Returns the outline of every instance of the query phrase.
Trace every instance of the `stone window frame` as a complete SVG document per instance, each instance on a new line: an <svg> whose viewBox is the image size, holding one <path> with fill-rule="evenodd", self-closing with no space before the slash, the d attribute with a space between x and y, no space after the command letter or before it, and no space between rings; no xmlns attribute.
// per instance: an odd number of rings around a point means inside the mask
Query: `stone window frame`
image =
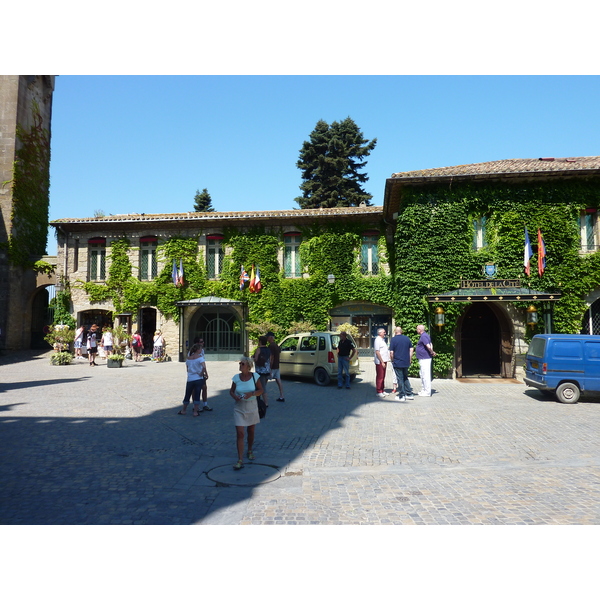
<svg viewBox="0 0 600 600"><path fill-rule="evenodd" d="M88 254L88 281L105 281L107 269L106 252L106 237L94 237L87 240Z"/></svg>

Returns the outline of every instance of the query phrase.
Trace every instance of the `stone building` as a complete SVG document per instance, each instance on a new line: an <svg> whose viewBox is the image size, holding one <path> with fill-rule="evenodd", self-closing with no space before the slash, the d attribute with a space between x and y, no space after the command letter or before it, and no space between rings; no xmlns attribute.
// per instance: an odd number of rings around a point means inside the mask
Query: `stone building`
<svg viewBox="0 0 600 600"><path fill-rule="evenodd" d="M38 345L43 339L43 328L48 322L48 288L56 282L54 276L36 273L31 267L35 262L42 259L51 264L53 258L45 257L47 236L49 189L50 131L54 76L38 76L0 75L0 350L19 350Z"/></svg>
<svg viewBox="0 0 600 600"><path fill-rule="evenodd" d="M196 336L204 336L208 359L225 359L239 356L240 352L249 351L245 325L249 317L247 292L236 293L241 264L230 265L230 270L224 274L233 249L226 240L252 232L263 232L278 242L275 273L271 270L272 285L283 285L285 281L309 280L315 275L300 263L300 246L319 231L351 229L356 232L357 246L335 248L342 255L354 252L353 263L364 277L389 277L381 240L385 240L388 227L382 220L383 208L375 206L305 210L187 213L171 214L128 214L76 219L59 219L50 223L57 231L59 277L69 286L74 314L79 325L108 325L115 321L126 326L130 331L139 330L144 341L144 351L150 354L154 330L162 330L171 358L180 358ZM142 283L155 281L171 273L172 261L163 250L175 239L193 240L182 263L195 266L191 255L197 253L209 289L222 291L195 298L178 298L171 283L161 289L174 294L168 308L178 307L178 320L154 304L142 302L133 308L116 308L111 298L101 299L90 293L90 283L104 284L108 280L117 240L127 240L126 258L134 278ZM365 352L370 348L378 326L391 326L392 308L384 303L365 298L356 293L331 306L327 326L335 327L344 322L355 324L359 330L358 343ZM316 277L314 286L321 285L324 293L330 293L336 286ZM250 300L260 301L257 295ZM251 265L246 264L249 275Z"/></svg>

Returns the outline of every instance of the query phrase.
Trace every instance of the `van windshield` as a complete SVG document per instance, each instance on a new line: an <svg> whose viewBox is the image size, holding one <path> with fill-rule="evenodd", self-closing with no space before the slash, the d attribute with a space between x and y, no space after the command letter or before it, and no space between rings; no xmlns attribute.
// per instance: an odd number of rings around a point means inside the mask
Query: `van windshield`
<svg viewBox="0 0 600 600"><path fill-rule="evenodd" d="M543 358L545 349L546 342L546 338L540 338L534 337L532 340L527 353L528 356L533 356L539 358Z"/></svg>

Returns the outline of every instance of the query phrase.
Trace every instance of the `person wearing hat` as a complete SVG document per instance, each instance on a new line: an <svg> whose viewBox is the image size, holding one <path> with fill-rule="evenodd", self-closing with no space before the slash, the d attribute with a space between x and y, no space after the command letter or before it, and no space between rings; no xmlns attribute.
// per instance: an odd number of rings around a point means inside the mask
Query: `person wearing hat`
<svg viewBox="0 0 600 600"><path fill-rule="evenodd" d="M154 335L153 342L153 353L152 360L161 360L163 356L164 340L161 330L156 330Z"/></svg>
<svg viewBox="0 0 600 600"><path fill-rule="evenodd" d="M267 339L269 343L269 348L271 352L272 359L271 364L271 379L275 380L279 389L279 396L277 399L278 402L284 402L285 400L283 392L280 374L280 349L275 341L274 332L267 332Z"/></svg>
<svg viewBox="0 0 600 600"><path fill-rule="evenodd" d="M97 336L98 326L95 324L93 324L88 332L87 337L87 341L86 345L88 353L89 362L90 366L98 366L95 362L95 358L98 350L97 347Z"/></svg>

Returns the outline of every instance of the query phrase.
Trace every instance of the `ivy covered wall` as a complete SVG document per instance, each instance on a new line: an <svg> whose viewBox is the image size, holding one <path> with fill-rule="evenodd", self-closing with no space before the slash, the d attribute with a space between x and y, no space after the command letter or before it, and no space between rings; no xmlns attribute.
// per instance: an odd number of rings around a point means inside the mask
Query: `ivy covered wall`
<svg viewBox="0 0 600 600"><path fill-rule="evenodd" d="M582 318L587 307L584 301L585 296L600 286L600 253L580 254L579 214L588 207L598 208L600 201L600 181L592 179L581 180L563 179L559 181L545 181L514 184L496 182L443 185L407 186L403 188L394 241L393 278L395 291L402 301L395 305L395 319L416 342L414 330L418 323L433 322L433 311L437 305L428 305L425 296L459 288L461 278L481 279L484 265L488 262L496 262L499 278L520 278L524 286L541 291L560 291L563 297L554 305L554 331L565 333L580 332ZM438 356L434 362L435 376L447 376L452 367L456 341L454 337L457 321L468 305L444 303L446 325L441 332L432 327L432 336ZM526 278L523 266L524 231L526 225L533 245L538 227L542 230L547 252L545 273L538 277L536 255L531 259L531 276ZM486 216L486 246L478 250L473 250L474 220ZM542 322L527 335L542 332ZM524 313L526 305L515 303Z"/></svg>
<svg viewBox="0 0 600 600"><path fill-rule="evenodd" d="M140 251L134 241L123 238L113 241L107 254L108 269L106 282L86 282L81 280L72 284L85 290L91 303L111 301L116 313L127 312L135 313L143 306L155 306L168 318L178 320L177 301L207 296L214 296L247 301L250 322L272 321L286 330L294 321L310 321L320 329L327 329L329 320L329 310L345 301L364 301L393 306L392 277L383 269L378 275L368 276L361 275L359 259L364 225L360 223L345 223L331 226L297 228L301 233L300 255L307 277L294 279L284 277L279 258L283 244L280 230L273 231L263 226L244 231L234 228L224 229L222 244L227 250L220 277L216 280L207 279L205 255L198 245L199 230L194 237L159 238L159 260L164 266L154 281L140 281L130 258ZM243 264L249 272L252 264L260 266L262 289L258 294L239 289L240 268ZM172 260L183 263L186 285L178 288L172 283ZM379 261L388 263L383 223L380 223ZM328 274L335 274L335 284L327 284Z"/></svg>

